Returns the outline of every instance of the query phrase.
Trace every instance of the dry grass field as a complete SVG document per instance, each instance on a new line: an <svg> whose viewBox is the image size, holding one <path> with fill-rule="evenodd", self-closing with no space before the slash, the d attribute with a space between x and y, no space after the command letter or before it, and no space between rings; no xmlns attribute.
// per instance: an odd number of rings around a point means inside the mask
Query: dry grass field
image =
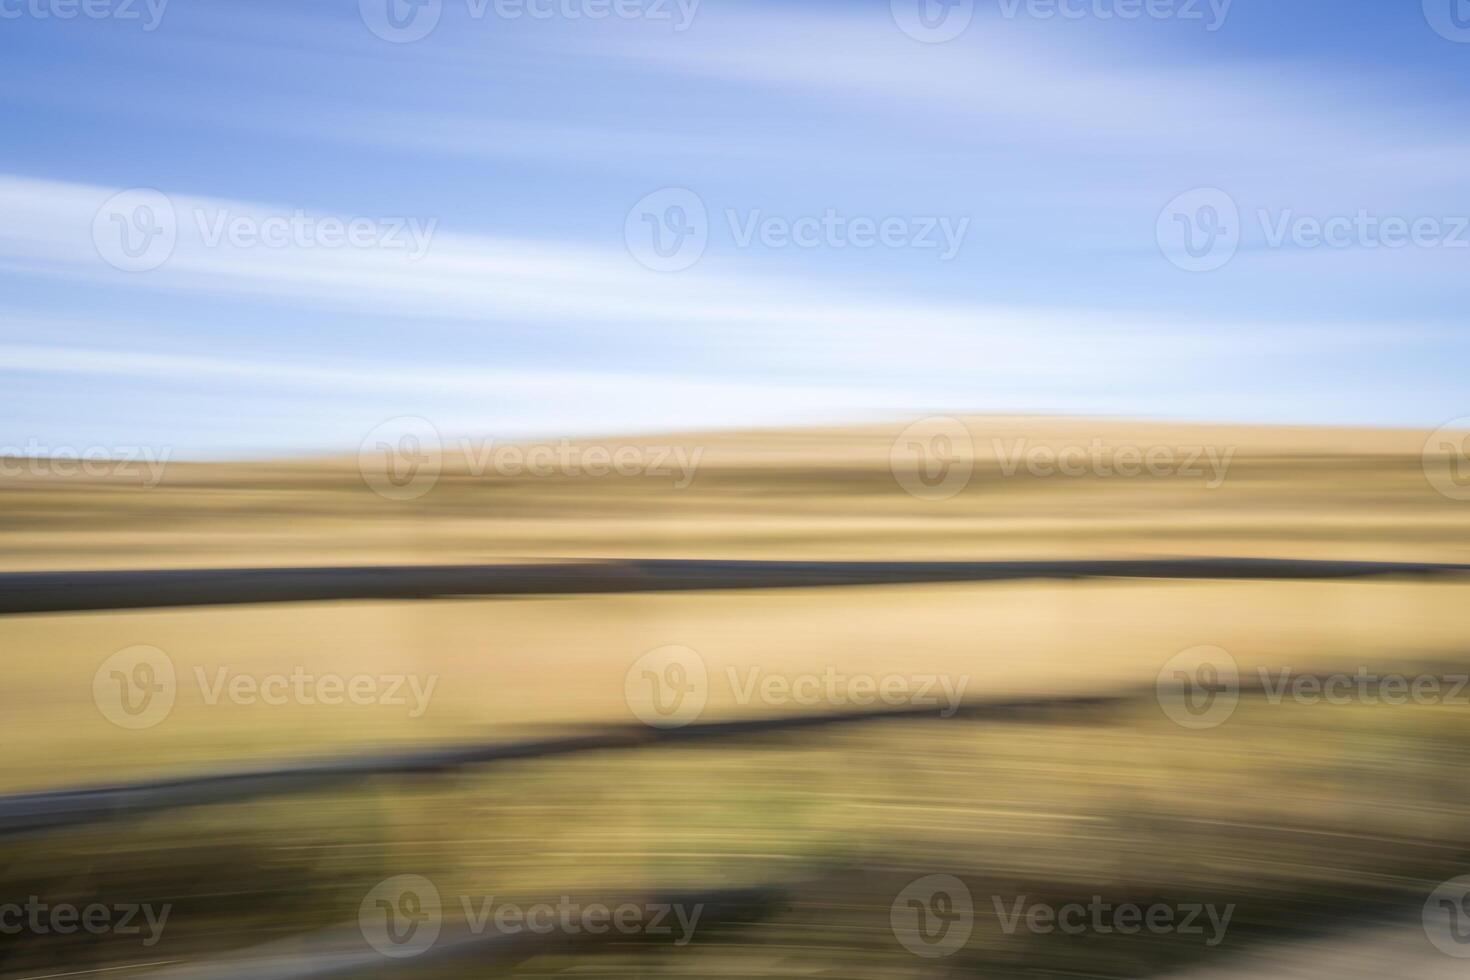
<svg viewBox="0 0 1470 980"><path fill-rule="evenodd" d="M891 458L904 426L678 434L573 442L579 449L639 447L647 463L669 471L635 476L497 473L494 442L444 437L441 476L428 492L412 500L385 499L368 488L355 458L251 463L167 464L156 488L142 465L122 477L0 476L0 563L11 569L478 561L564 557L649 556L884 559L1227 554L1374 559L1466 560L1470 553L1470 522L1463 502L1437 494L1424 475L1425 433L1411 430L1251 427L989 417L965 419L971 445L955 449L974 464L965 490L945 500L915 498L896 481ZM1158 451L1157 475L1038 475L1020 459L1073 447L1091 454L1095 443L1105 462L1123 451ZM672 451L676 446L694 469L688 486ZM1223 478L1209 460L1225 462Z"/></svg>
<svg viewBox="0 0 1470 980"><path fill-rule="evenodd" d="M1226 957L1264 940L1325 933L1370 916L1409 913L1435 883L1470 870L1470 785L1464 778L1470 708L1444 704L1316 704L1245 697L1226 724L1196 732L1171 722L1150 694L1161 669L1181 649L1225 648L1242 669L1443 674L1470 668L1463 621L1470 584L1368 579L1348 582L1040 582L170 609L0 617L0 645L11 659L0 727L7 749L0 788L15 792L400 746L525 735L636 719L627 691L629 670L648 650L673 645L695 651L709 672L703 720L815 710L793 698L749 694L749 677L942 678L967 698L1137 691L1116 707L983 723L955 718L838 728L694 747L599 753L426 778L391 779L4 841L0 877L8 894L42 890L173 902L176 916L159 948L106 941L22 944L0 958L0 973L17 978L130 963L179 963L352 920L367 889L397 873L429 876L459 916L455 895L518 897L703 884L788 883L792 897L762 922L712 929L687 947L616 945L597 956L560 954L527 961L516 975L705 976L1151 976ZM668 476L509 476L448 453L433 489L407 502L375 495L351 460L171 465L156 488L117 478L10 477L0 482L0 558L7 570L483 561L630 556L922 559L1222 555L1470 562L1470 504L1437 493L1425 477L1424 432L968 418L975 472L961 492L941 500L906 493L890 459L900 426L601 440L599 445L701 449L694 481L679 489ZM992 897L1235 904L1235 921L1219 948L1178 935L1068 937L1006 932ZM950 957L911 956L890 930L890 904L909 881L936 872L961 877L975 897L974 936ZM118 650L141 645L164 652L176 671L176 697L165 718L136 731L113 723L93 696L100 665ZM411 675L429 695L419 704L279 704L212 693L222 678ZM1173 472L1137 476L1009 472L1018 439L1027 447L1173 448ZM1185 471L1193 446L1230 460L1219 481Z"/></svg>

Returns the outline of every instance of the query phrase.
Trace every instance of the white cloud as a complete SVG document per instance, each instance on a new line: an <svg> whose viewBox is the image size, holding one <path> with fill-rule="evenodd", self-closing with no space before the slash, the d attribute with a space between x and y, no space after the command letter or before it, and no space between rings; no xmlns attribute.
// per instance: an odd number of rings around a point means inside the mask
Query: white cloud
<svg viewBox="0 0 1470 980"><path fill-rule="evenodd" d="M122 272L104 262L92 238L94 216L118 189L0 176L0 266L126 290L262 301L350 314L402 317L407 323L433 321L596 326L642 338L700 336L716 347L771 353L771 361L851 372L954 374L1000 382L1030 372L1050 380L1147 374L1210 352L1226 355L1249 336L1254 348L1317 345L1324 336L1267 324L1253 326L1065 309L1042 309L894 296L837 282L753 274L749 268L713 257L686 273L656 274L641 267L621 248L438 232L420 260L383 247L247 247L208 243L208 227L221 216L259 219L297 210L248 202L170 195L179 236L171 254L158 269Z"/></svg>

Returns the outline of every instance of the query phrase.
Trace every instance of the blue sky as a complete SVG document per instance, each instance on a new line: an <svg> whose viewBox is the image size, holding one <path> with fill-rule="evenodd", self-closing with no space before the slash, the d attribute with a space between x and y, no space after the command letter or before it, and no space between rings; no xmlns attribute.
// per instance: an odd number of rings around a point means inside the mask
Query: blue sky
<svg viewBox="0 0 1470 980"><path fill-rule="evenodd" d="M0 0L0 112L0 446L169 446L177 456L351 450L384 418L422 415L445 432L502 437L893 418L936 412L1043 412L1258 421L1435 425L1470 412L1464 376L1470 216L1470 4L1358 0L1151 0L1156 16L1124 17L1131 0L1064 0L1069 16L1047 16L1048 0L976 0L965 28L943 43L905 33L921 0L786 4L715 0L617 0L626 16L591 17L615 0L523 0L441 1L397 8L409 33L438 18L420 40L384 40L384 0L89 0L93 14L62 18L83 0ZM638 203L666 188L684 189L702 208L703 253L677 272L652 270L638 228L672 227L667 195L644 217ZM141 187L161 193L175 240L159 265L130 271L111 262ZM1237 232L1192 272L1167 235L1200 225L1219 192L1239 213L1223 218ZM831 213L845 230L785 245L780 228ZM1374 248L1383 221L1421 222L1419 241ZM1315 244L1309 225L1366 216L1336 245ZM297 215L309 231L269 245L248 236ZM364 240L344 246L319 229L327 218L360 221ZM850 222L891 223L890 243L864 244ZM246 237L213 239L231 221ZM938 228L964 232L945 249Z"/></svg>

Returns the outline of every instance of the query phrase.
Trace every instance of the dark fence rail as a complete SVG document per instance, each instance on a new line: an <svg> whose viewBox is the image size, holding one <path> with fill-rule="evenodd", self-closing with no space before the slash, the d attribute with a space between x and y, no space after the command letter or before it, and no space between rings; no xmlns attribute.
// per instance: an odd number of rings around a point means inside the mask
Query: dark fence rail
<svg viewBox="0 0 1470 980"><path fill-rule="evenodd" d="M260 797L306 792L377 777L429 775L523 760L551 758L581 753L686 745L710 740L733 739L824 727L946 717L977 722L1022 722L1064 712L1070 721L1082 721L1099 712L1164 696L1155 686L1101 693L970 700L954 709L933 706L798 713L690 724L661 730L641 723L599 726L552 736L367 752L270 767L232 769L151 780L0 796L0 836L41 832L189 806L234 802ZM1256 697L1267 693L1263 680L1240 677L1232 687L1242 697ZM1324 680L1329 673L1293 673Z"/></svg>
<svg viewBox="0 0 1470 980"><path fill-rule="evenodd" d="M940 562L850 561L762 561L663 559L606 560L547 564L358 566L282 568L0 572L0 614L65 612L207 605L344 600L417 600L461 596L509 596L816 587L1084 578L1283 580L1383 577L1461 577L1470 573L1468 564L1206 557L1145 559Z"/></svg>
<svg viewBox="0 0 1470 980"><path fill-rule="evenodd" d="M969 700L952 710L933 706L810 712L696 723L664 730L639 723L597 726L549 736L367 752L268 767L240 768L108 785L0 795L0 836L49 831L177 808L304 792L376 777L428 775L530 759L544 759L581 753L684 745L709 740L734 739L822 727L947 717L978 722L1013 722L1040 719L1059 712L1081 721L1091 714L1164 696L1155 686L1100 693ZM1241 676L1232 687L1242 698L1267 694L1263 679ZM1426 674L1451 683L1441 664L1423 664ZM1320 682L1332 674L1293 672L1294 677L1316 677Z"/></svg>
<svg viewBox="0 0 1470 980"><path fill-rule="evenodd" d="M182 807L231 802L266 796L318 791L329 786L381 776L426 775L519 760L550 758L578 753L692 743L825 726L940 716L940 707L829 712L692 724L681 728L657 729L640 724L606 727L575 734L519 740L450 745L426 749L382 751L266 768L231 770L119 784L0 796L0 836L53 830ZM1024 698L987 701L961 706L955 714L974 719L1005 719L1041 712L1111 706L1135 695Z"/></svg>
<svg viewBox="0 0 1470 980"><path fill-rule="evenodd" d="M1230 558L983 562L810 562L635 560L482 566L411 566L0 573L0 614L297 601L418 599L447 597L711 590L1086 578L1147 579L1323 580L1374 577L1464 577L1470 565ZM939 717L938 707L881 711L832 712L703 723L665 730L639 725L603 726L536 738L369 752L278 766L219 771L119 784L0 796L0 836L42 833L187 807L314 791L377 777L423 775L580 753L685 745L707 740L747 738L816 727ZM445 936L426 956L399 962L365 948L352 927L341 927L212 959L179 964L162 974L177 980L313 980L383 972L390 968L502 969L543 953L571 951L565 938L459 934ZM1152 687L1107 694L984 700L962 705L956 715L978 721L1028 721L1063 711L1070 720L1105 719L1112 710L1156 695ZM790 896L784 885L746 889L712 889L658 894L663 902L703 904L713 921L758 917ZM1240 694L1259 693L1252 685L1240 684Z"/></svg>

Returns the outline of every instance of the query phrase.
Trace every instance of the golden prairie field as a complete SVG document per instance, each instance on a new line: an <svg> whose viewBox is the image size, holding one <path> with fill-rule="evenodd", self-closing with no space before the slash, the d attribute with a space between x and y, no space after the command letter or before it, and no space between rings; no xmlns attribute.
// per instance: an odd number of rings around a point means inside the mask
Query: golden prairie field
<svg viewBox="0 0 1470 980"><path fill-rule="evenodd" d="M889 559L1222 554L1398 560L1465 560L1470 554L1470 524L1463 501L1439 495L1425 477L1425 432L1413 430L1160 424L1123 421L977 417L966 419L974 470L964 491L946 500L917 499L896 482L890 458L904 426L668 434L573 441L573 447L642 447L651 466L661 459L667 475L503 475L495 471L492 440L445 440L439 482L416 500L388 500L371 492L354 458L166 465L156 488L141 464L126 479L1 476L0 559L10 569L484 561L573 557L877 558ZM1001 464L1037 450L1091 449L1095 441L1104 453L1158 448L1174 454L1169 476L1033 475L1025 464L1006 475ZM693 466L692 481L684 480L674 448ZM1208 454L1229 462L1220 480Z"/></svg>
<svg viewBox="0 0 1470 980"><path fill-rule="evenodd" d="M109 889L140 881L183 908L169 963L347 921L372 882L407 870L433 878L443 891L526 895L677 884L790 882L798 897L771 918L678 950L614 949L598 961L613 975L920 976L931 966L892 941L888 905L905 882L934 871L958 875L976 892L976 935L947 966L964 975L1159 975L1216 956L1182 937L1113 938L1088 946L1000 930L988 895L1212 897L1241 907L1226 947L1237 952L1401 906L1470 861L1470 796L1460 764L1470 743L1470 711L1449 705L1275 704L1247 698L1221 728L1194 732L1169 722L1148 693L1169 658L1190 647L1223 647L1248 675L1263 670L1451 673L1468 667L1462 621L1470 588L1456 580L1370 579L1344 582L1060 581L162 609L0 617L0 645L12 654L3 725L7 792L119 781L411 745L502 738L636 720L626 692L630 667L648 650L671 645L695 650L709 670L703 721L813 709L792 698L750 697L749 676L939 677L968 698L1136 691L1132 701L1080 717L1060 711L998 724L940 719L813 731L687 748L600 753L179 811L12 844L7 873L13 888L60 867ZM956 559L1216 555L1470 562L1470 503L1437 493L1425 476L1424 432L968 418L975 470L962 492L941 501L904 492L890 458L902 426L643 437L601 444L700 449L694 481L679 489L668 476L506 476L447 453L433 489L408 502L374 494L351 459L171 465L156 488L114 479L11 478L1 486L0 549L7 570L501 561L599 557ZM1017 448L1090 446L1127 447L1211 448L1230 464L1216 487L1208 474L1044 476L1002 464ZM430 692L422 704L273 704L210 695L219 677L410 675ZM138 731L118 727L94 700L94 675L114 652L140 644L166 652L178 673L177 696L165 720ZM581 955L534 958L523 975L591 969ZM10 976L53 962L40 948L16 954Z"/></svg>

